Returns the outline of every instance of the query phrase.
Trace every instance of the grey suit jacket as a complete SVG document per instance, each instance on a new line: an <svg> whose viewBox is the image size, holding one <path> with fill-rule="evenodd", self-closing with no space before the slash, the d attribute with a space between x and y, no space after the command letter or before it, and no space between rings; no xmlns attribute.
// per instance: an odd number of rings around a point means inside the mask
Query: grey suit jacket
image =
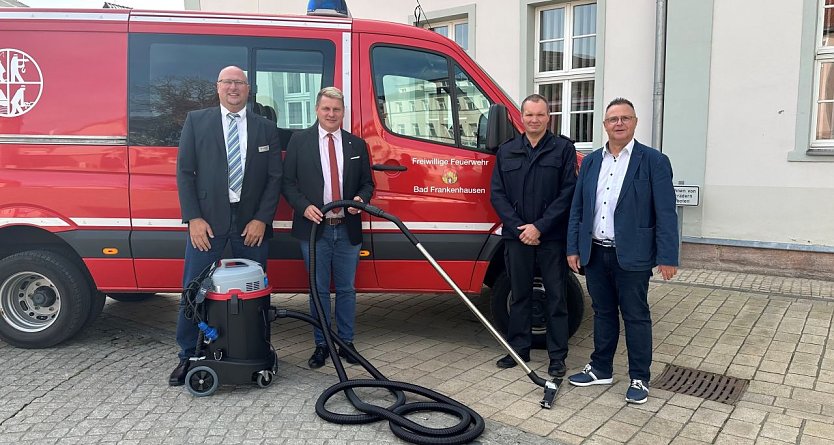
<svg viewBox="0 0 834 445"><path fill-rule="evenodd" d="M228 232L231 219L231 207L228 195L228 167L224 137L224 128L219 106L188 112L181 136L177 160L177 184L183 223L198 217L206 220L215 234ZM264 222L267 226L265 234L266 239L272 236L272 225L281 190L282 164L278 131L274 123L248 110L246 114L248 136L245 168L240 202L236 209L238 221L245 224L254 219Z"/></svg>

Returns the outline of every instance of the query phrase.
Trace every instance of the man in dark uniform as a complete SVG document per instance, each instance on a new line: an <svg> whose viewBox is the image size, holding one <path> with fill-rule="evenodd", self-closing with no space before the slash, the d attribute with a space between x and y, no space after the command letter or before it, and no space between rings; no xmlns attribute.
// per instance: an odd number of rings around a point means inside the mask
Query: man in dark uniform
<svg viewBox="0 0 834 445"><path fill-rule="evenodd" d="M548 130L549 118L547 101L542 95L534 94L524 99L521 107L524 133L503 144L499 147L491 183L491 202L503 223L502 234L505 241L505 255L512 293L506 339L522 359L529 361L532 338L531 329L531 312L534 274L538 265L546 293L547 332L546 337L549 360L548 374L561 378L566 372L564 361L568 351L568 319L565 276L567 267L565 254L568 216L576 182L576 152L572 141L563 136L556 136ZM516 365L511 356L507 355L496 363L499 368L510 368Z"/></svg>

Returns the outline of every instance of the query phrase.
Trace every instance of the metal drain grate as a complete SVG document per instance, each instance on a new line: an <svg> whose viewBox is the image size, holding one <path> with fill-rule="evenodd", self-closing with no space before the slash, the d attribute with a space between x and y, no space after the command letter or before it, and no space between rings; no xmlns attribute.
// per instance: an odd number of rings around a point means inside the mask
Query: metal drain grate
<svg viewBox="0 0 834 445"><path fill-rule="evenodd" d="M653 382L652 387L682 394L690 395L726 404L734 405L746 390L749 384L749 380L736 378L709 372L667 364L661 376Z"/></svg>

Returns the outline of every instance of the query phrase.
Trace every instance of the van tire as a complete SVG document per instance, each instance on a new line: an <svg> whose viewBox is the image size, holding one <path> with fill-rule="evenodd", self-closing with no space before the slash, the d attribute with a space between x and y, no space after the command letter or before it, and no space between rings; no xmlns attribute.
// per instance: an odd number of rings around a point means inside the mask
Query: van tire
<svg viewBox="0 0 834 445"><path fill-rule="evenodd" d="M491 298L491 304L493 319L499 332L506 337L509 314L509 300L512 296L510 281L505 270L496 279L492 287ZM567 302L568 312L569 336L573 336L581 324L584 314L584 296L581 285L575 275L569 269L566 273ZM540 315L542 311L541 304L544 297L544 288L538 276L534 280L534 293L532 343L532 348L546 348L545 327Z"/></svg>
<svg viewBox="0 0 834 445"><path fill-rule="evenodd" d="M103 309L106 302L106 294L100 291L92 292L92 297L90 310L87 318L84 324L85 327L91 325L97 318L101 313Z"/></svg>
<svg viewBox="0 0 834 445"><path fill-rule="evenodd" d="M108 293L107 296L114 300L127 303L140 302L147 300L156 294L154 293Z"/></svg>
<svg viewBox="0 0 834 445"><path fill-rule="evenodd" d="M72 337L81 330L91 315L91 305L93 293L88 280L75 262L56 252L45 250L32 250L17 253L4 258L0 262L0 338L13 346L24 348L45 348L54 346Z"/></svg>

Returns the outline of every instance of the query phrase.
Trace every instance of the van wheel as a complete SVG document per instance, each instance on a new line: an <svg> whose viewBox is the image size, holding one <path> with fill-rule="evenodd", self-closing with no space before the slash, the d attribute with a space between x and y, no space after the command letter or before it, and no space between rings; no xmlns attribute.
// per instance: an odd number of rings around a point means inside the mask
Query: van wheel
<svg viewBox="0 0 834 445"><path fill-rule="evenodd" d="M103 309L106 302L106 295L102 292L96 291L91 294L92 296L91 304L89 313L85 322L83 326L88 326L92 324L95 320L101 313Z"/></svg>
<svg viewBox="0 0 834 445"><path fill-rule="evenodd" d="M154 293L109 293L107 294L110 298L120 302L141 302L146 300L150 298L156 294Z"/></svg>
<svg viewBox="0 0 834 445"><path fill-rule="evenodd" d="M53 251L36 250L17 253L0 260L0 338L14 346L26 348L44 348L53 346L66 340L74 335L80 330L91 315L91 304L93 291L76 263Z"/></svg>
<svg viewBox="0 0 834 445"><path fill-rule="evenodd" d="M502 272L496 279L492 288L491 304L493 316L497 329L506 336L509 314L509 307L512 300L512 294L509 277L506 272ZM545 334L546 330L545 315L545 290L540 277L535 277L533 285L532 325L532 347L537 348L546 348ZM581 286L577 278L572 272L568 270L566 277L569 336L573 336L581 324L584 313L584 298Z"/></svg>

